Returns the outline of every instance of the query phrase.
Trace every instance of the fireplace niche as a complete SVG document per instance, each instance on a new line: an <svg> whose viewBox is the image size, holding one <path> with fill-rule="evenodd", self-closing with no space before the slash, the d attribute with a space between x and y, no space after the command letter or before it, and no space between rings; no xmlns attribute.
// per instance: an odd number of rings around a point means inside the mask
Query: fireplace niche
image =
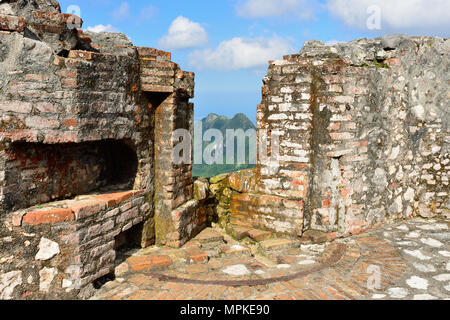
<svg viewBox="0 0 450 320"><path fill-rule="evenodd" d="M13 143L8 151L8 160L5 165L5 174L4 181L10 192L5 193L2 211L13 211L45 203L73 198L77 196L92 193L102 193L132 190L135 182L138 164L136 152L131 143L125 140L103 140L94 142L57 144L48 144L21 142Z"/></svg>

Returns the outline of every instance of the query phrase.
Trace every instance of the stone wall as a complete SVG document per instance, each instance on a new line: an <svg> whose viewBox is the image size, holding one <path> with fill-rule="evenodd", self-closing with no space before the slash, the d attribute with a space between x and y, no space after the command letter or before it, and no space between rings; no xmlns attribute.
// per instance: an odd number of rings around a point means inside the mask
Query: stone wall
<svg viewBox="0 0 450 320"><path fill-rule="evenodd" d="M135 47L125 35L114 33L85 33L80 30L82 21L74 15L62 14L57 1L18 0L0 3L0 298L7 299L85 298L91 294L93 282L114 272L117 249L120 245L134 243L144 247L157 243L179 247L206 226L208 200L193 200L193 182L190 164L175 165L173 161L174 129L193 129L193 104L188 101L194 94L194 74L181 70L179 65L171 61L171 53L151 48Z"/></svg>
<svg viewBox="0 0 450 320"><path fill-rule="evenodd" d="M448 188L449 156L449 40L431 37L388 36L380 39L365 39L329 46L317 41L307 42L299 54L285 56L283 60L270 62L268 74L264 79L262 104L258 106L257 124L259 142L266 134L280 136L279 155L269 161L258 159L258 190L252 193L233 196L232 204L234 224L249 223L257 227L293 236L300 236L307 230L325 231L330 238L354 234L390 219L405 218L420 215L426 217L449 212ZM269 154L274 147L269 144Z"/></svg>
<svg viewBox="0 0 450 320"><path fill-rule="evenodd" d="M189 208L196 208L193 215L184 214L180 210L176 210L173 214L175 220L180 221L189 217L190 223L180 223L185 226L190 230L199 230L199 226L208 225L216 225L228 231L228 228L232 222L231 205L232 198L248 192L254 192L256 189L256 169L248 169L236 172L222 174L208 179L202 178L194 178L193 188L194 199L183 207L185 211L189 211ZM189 234L195 234L198 232L194 231Z"/></svg>

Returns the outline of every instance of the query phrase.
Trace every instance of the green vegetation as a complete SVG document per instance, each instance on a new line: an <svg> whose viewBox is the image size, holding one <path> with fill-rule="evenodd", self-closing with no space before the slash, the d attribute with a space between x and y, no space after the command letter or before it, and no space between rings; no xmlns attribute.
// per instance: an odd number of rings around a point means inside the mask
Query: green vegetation
<svg viewBox="0 0 450 320"><path fill-rule="evenodd" d="M223 135L224 153L224 163L226 163L226 129L241 129L245 132L249 129L257 130L255 126L244 114L240 113L230 119L224 116L220 116L212 113L202 120L202 126L203 134L209 129L217 129L221 131ZM223 173L227 173L247 169L254 168L255 164L249 164L249 146L250 142L248 138L246 138L246 160L245 164L236 164L232 165L226 164L215 164L211 165L203 164L194 164L193 169L193 176L209 178ZM198 141L196 134L194 143L197 148L203 150L210 144L207 142ZM235 139L235 156L237 159L237 139ZM251 148L256 149L256 145L252 145Z"/></svg>
<svg viewBox="0 0 450 320"><path fill-rule="evenodd" d="M380 68L389 69L390 67L384 63L384 60L381 61L381 62L375 58L373 62L374 64L374 66L370 65L366 63L362 64L361 67L366 68Z"/></svg>
<svg viewBox="0 0 450 320"><path fill-rule="evenodd" d="M375 58L374 61L375 66L378 68L384 68L389 69L389 66L385 64L384 63L379 61Z"/></svg>

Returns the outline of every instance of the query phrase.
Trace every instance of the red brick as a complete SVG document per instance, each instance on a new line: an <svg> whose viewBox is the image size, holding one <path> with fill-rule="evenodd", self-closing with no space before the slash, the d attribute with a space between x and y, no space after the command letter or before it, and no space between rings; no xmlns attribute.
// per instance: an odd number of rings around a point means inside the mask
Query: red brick
<svg viewBox="0 0 450 320"><path fill-rule="evenodd" d="M308 164L304 163L291 163L290 166L291 166L298 169L304 169L308 167Z"/></svg>
<svg viewBox="0 0 450 320"><path fill-rule="evenodd" d="M370 141L361 141L360 144L360 146L368 146L369 142Z"/></svg>
<svg viewBox="0 0 450 320"><path fill-rule="evenodd" d="M33 106L40 112L43 113L57 113L60 107L61 106L49 103L43 102L42 103L38 103Z"/></svg>
<svg viewBox="0 0 450 320"><path fill-rule="evenodd" d="M345 196L349 195L353 193L353 190L351 189L345 189L345 188L341 190L341 193L343 197L347 197Z"/></svg>
<svg viewBox="0 0 450 320"><path fill-rule="evenodd" d="M76 78L78 73L78 71L73 69L64 69L57 72L58 75L64 78Z"/></svg>
<svg viewBox="0 0 450 320"><path fill-rule="evenodd" d="M61 13L56 12L44 11L33 11L32 13L34 18L39 22L49 22L54 24L58 24L66 22L69 16Z"/></svg>
<svg viewBox="0 0 450 320"><path fill-rule="evenodd" d="M67 28L65 24L57 25L59 26L43 24L39 23L31 23L30 26L31 28L43 33L63 34L66 29Z"/></svg>
<svg viewBox="0 0 450 320"><path fill-rule="evenodd" d="M323 207L327 208L331 206L331 201L328 199L326 199L322 201L322 207Z"/></svg>
<svg viewBox="0 0 450 320"><path fill-rule="evenodd" d="M208 260L208 256L206 253L199 249L191 248L193 249L185 249L186 254L188 255L189 259L197 263L207 262Z"/></svg>
<svg viewBox="0 0 450 320"><path fill-rule="evenodd" d="M13 226L18 227L20 227L22 225L23 213L16 213L12 215L12 222Z"/></svg>
<svg viewBox="0 0 450 320"><path fill-rule="evenodd" d="M28 80L41 81L46 81L48 80L48 76L46 75L32 74L28 74L24 77Z"/></svg>
<svg viewBox="0 0 450 320"><path fill-rule="evenodd" d="M77 79L69 78L62 78L61 81L62 86L66 88L70 88L74 89L78 88L78 84Z"/></svg>
<svg viewBox="0 0 450 320"><path fill-rule="evenodd" d="M4 15L0 15L0 30L4 30L13 31L23 32L26 26L26 21L24 18L15 16Z"/></svg>
<svg viewBox="0 0 450 320"><path fill-rule="evenodd" d="M171 60L171 53L169 52L162 51L154 48L142 47L136 47L137 50L140 56L160 56L165 57L169 60Z"/></svg>
<svg viewBox="0 0 450 320"><path fill-rule="evenodd" d="M329 130L336 131L340 129L341 127L341 123L337 122L333 122L335 123L331 123L328 128Z"/></svg>
<svg viewBox="0 0 450 320"><path fill-rule="evenodd" d="M59 127L59 123L57 120L49 119L45 117L35 116L30 117L26 118L25 123L29 128L44 129L55 129Z"/></svg>
<svg viewBox="0 0 450 320"><path fill-rule="evenodd" d="M105 201L107 203L108 207L113 207L129 199L134 195L136 194L136 191L126 191L128 192L123 192L99 195L93 196L97 199Z"/></svg>
<svg viewBox="0 0 450 320"><path fill-rule="evenodd" d="M260 241L268 239L271 235L271 232L256 229L252 229L248 231L248 233L249 237L256 241Z"/></svg>
<svg viewBox="0 0 450 320"><path fill-rule="evenodd" d="M106 205L105 201L92 199L93 200L84 200L76 201L69 203L69 207L74 213L77 220L80 219L88 217L96 214L106 209Z"/></svg>
<svg viewBox="0 0 450 320"><path fill-rule="evenodd" d="M21 129L23 130L16 130L11 132L1 131L0 132L3 136L8 137L12 142L17 141L38 142L37 137L37 130L25 130Z"/></svg>
<svg viewBox="0 0 450 320"><path fill-rule="evenodd" d="M129 258L128 257L127 262L133 272L137 272L147 270L151 268L152 267L152 263L150 259L147 258L149 257L143 256L133 256Z"/></svg>
<svg viewBox="0 0 450 320"><path fill-rule="evenodd" d="M56 56L53 62L54 65L62 67L65 65L65 58L57 56Z"/></svg>
<svg viewBox="0 0 450 320"><path fill-rule="evenodd" d="M163 255L159 256L133 256L127 259L127 263L129 264L130 268L133 272L137 272L151 269L152 268L168 267L173 263L169 256Z"/></svg>
<svg viewBox="0 0 450 320"><path fill-rule="evenodd" d="M292 187L303 186L307 184L306 181L302 180L292 180L291 185Z"/></svg>
<svg viewBox="0 0 450 320"><path fill-rule="evenodd" d="M73 118L69 118L62 120L62 124L68 128L75 127L77 126L77 119Z"/></svg>
<svg viewBox="0 0 450 320"><path fill-rule="evenodd" d="M202 243L212 242L223 241L224 237L224 236L215 230L210 228L206 228L208 229L203 230L200 234L195 237L195 239Z"/></svg>
<svg viewBox="0 0 450 320"><path fill-rule="evenodd" d="M34 292L28 291L27 291L25 292L21 295L22 300L23 299L25 299L29 297L34 294Z"/></svg>
<svg viewBox="0 0 450 320"><path fill-rule="evenodd" d="M88 60L92 60L96 54L97 53L87 51L77 50L71 50L69 53L69 58L78 59Z"/></svg>
<svg viewBox="0 0 450 320"><path fill-rule="evenodd" d="M60 208L62 209L53 209L45 211L28 212L23 218L23 224L35 225L50 224L62 222L73 221L74 219L74 214L71 209L66 209Z"/></svg>
<svg viewBox="0 0 450 320"><path fill-rule="evenodd" d="M92 43L92 40L88 35L84 34L84 32L80 29L77 30L77 31L80 38L83 42L88 43ZM74 21L74 25L76 22L77 21Z"/></svg>
<svg viewBox="0 0 450 320"><path fill-rule="evenodd" d="M391 67L396 66L401 66L402 63L400 59L396 58L391 58L386 61L386 64Z"/></svg>
<svg viewBox="0 0 450 320"><path fill-rule="evenodd" d="M147 92L159 92L170 93L174 91L173 86L154 85L152 84L142 84L142 91Z"/></svg>
<svg viewBox="0 0 450 320"><path fill-rule="evenodd" d="M78 134L75 132L71 132L51 131L47 131L45 138L44 143L67 143L78 142Z"/></svg>
<svg viewBox="0 0 450 320"><path fill-rule="evenodd" d="M136 191L137 190L133 191L133 195L139 195L145 193L145 190L138 190Z"/></svg>
<svg viewBox="0 0 450 320"><path fill-rule="evenodd" d="M296 258L294 257L281 257L283 258L279 258L278 261L279 264L293 264L295 262Z"/></svg>
<svg viewBox="0 0 450 320"><path fill-rule="evenodd" d="M158 255L156 256L149 256L147 257L151 260L152 266L156 268L161 267L167 267L171 265L172 265L172 261L169 256L165 255Z"/></svg>
<svg viewBox="0 0 450 320"><path fill-rule="evenodd" d="M330 133L331 138L334 140L346 140L353 139L355 137L354 133L346 132L339 132L337 133Z"/></svg>
<svg viewBox="0 0 450 320"><path fill-rule="evenodd" d="M25 114L31 113L32 108L32 104L27 102L15 101L0 101L0 109L1 111L10 112L24 113Z"/></svg>

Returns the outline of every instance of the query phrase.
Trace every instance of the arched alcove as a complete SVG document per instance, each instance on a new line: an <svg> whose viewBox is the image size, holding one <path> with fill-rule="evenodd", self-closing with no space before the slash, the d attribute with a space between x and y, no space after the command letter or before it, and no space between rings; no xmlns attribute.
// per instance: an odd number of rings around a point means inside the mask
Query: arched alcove
<svg viewBox="0 0 450 320"><path fill-rule="evenodd" d="M13 192L5 193L4 210L16 210L39 204L57 200L72 198L76 196L103 190L107 191L111 190L115 191L132 189L137 174L137 158L135 150L122 140L105 140L96 142L57 144L47 144L18 142L12 144L8 151L8 159L5 172L5 182Z"/></svg>

